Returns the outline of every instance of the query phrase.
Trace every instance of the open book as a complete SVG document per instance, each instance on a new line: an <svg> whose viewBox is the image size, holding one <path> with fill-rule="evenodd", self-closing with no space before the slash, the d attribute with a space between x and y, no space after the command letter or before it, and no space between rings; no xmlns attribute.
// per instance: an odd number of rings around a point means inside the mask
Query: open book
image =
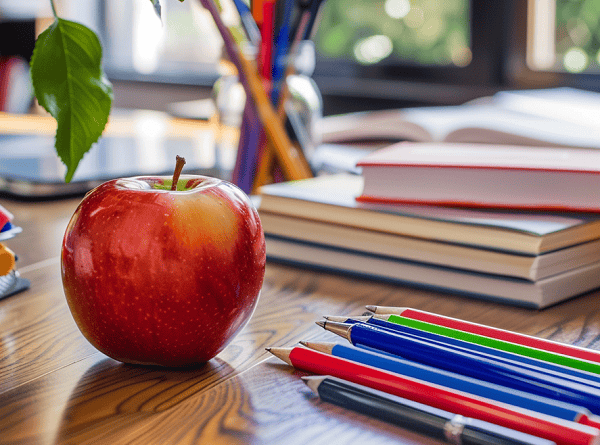
<svg viewBox="0 0 600 445"><path fill-rule="evenodd" d="M500 92L491 97L476 100L463 105L453 106L428 107L353 113L326 117L322 119L321 132L323 142L328 143L370 140L405 140L421 142L449 142L490 143L516 145L600 148L600 93L590 92L568 88Z"/></svg>

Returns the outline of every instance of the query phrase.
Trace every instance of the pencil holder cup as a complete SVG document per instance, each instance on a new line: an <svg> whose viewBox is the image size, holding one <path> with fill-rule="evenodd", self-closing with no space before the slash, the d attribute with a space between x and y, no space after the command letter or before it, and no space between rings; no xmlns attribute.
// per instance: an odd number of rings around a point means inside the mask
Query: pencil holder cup
<svg viewBox="0 0 600 445"><path fill-rule="evenodd" d="M306 158L310 161L315 149L321 142L320 124L323 114L323 103L321 94L314 80L310 77L303 74L288 75L286 81L289 97L284 106L288 120L287 124L291 127L291 132L293 136L299 144Z"/></svg>

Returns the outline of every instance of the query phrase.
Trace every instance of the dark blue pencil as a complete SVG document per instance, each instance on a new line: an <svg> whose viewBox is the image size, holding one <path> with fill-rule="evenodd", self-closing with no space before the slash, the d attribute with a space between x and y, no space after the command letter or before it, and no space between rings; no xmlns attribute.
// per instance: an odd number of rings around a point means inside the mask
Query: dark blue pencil
<svg viewBox="0 0 600 445"><path fill-rule="evenodd" d="M600 420L597 416L593 416L586 408L502 386L425 365L389 355L345 345L329 343L301 342L304 346L328 354L434 384L531 410L563 419L576 422L593 427L600 428Z"/></svg>
<svg viewBox="0 0 600 445"><path fill-rule="evenodd" d="M289 47L290 49L290 32L293 8L295 0L280 0L278 7L283 8L282 21L281 26L277 34L274 49L272 73L272 86L271 99L274 105L278 104L281 87L281 82L283 82L286 69Z"/></svg>
<svg viewBox="0 0 600 445"><path fill-rule="evenodd" d="M248 6L244 2L243 0L233 0L235 6L239 14L241 22L247 37L250 42L257 48L259 48L261 43L261 38L260 31Z"/></svg>
<svg viewBox="0 0 600 445"><path fill-rule="evenodd" d="M438 345L364 323L350 324L331 322L317 322L320 326L347 339L356 346L370 348L449 371L538 395L585 407L595 414L600 414L600 389L518 367L501 363L466 352Z"/></svg>
<svg viewBox="0 0 600 445"><path fill-rule="evenodd" d="M302 378L310 389L317 393L322 400L361 413L392 423L397 426L409 429L451 444L476 445L554 445L554 442L487 422L458 415L380 391L330 376L309 376Z"/></svg>
<svg viewBox="0 0 600 445"><path fill-rule="evenodd" d="M499 362L524 368L592 386L600 389L600 375L561 365L485 346L406 326L390 322L380 318L370 316L353 318L339 317L327 317L327 319L344 320L344 323L352 324L362 322L398 332L411 337L446 346L459 350L471 352L479 356L499 361Z"/></svg>

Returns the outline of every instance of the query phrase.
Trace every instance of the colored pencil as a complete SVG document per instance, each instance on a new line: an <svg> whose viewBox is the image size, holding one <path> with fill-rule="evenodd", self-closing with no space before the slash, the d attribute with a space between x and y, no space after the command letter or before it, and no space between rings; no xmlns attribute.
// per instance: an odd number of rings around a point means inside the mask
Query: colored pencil
<svg viewBox="0 0 600 445"><path fill-rule="evenodd" d="M426 331L493 348L561 365L570 367L591 373L600 374L600 363L591 361L570 355L566 355L561 352L546 350L501 339L490 337L484 334L469 332L458 328L445 326L407 317L392 314L388 317L388 321L406 326L412 327Z"/></svg>
<svg viewBox="0 0 600 445"><path fill-rule="evenodd" d="M257 48L259 48L261 43L261 37L260 30L251 12L249 7L245 4L243 0L233 0L235 6L239 14L242 25L246 33L248 40Z"/></svg>
<svg viewBox="0 0 600 445"><path fill-rule="evenodd" d="M600 443L600 430L584 425L560 419L465 393L460 391L450 390L414 379L318 352L302 347L292 348L267 348L270 352L282 360L298 369L317 374L327 374L391 394L468 417L472 417L553 441L558 445L579 445Z"/></svg>
<svg viewBox="0 0 600 445"><path fill-rule="evenodd" d="M600 351L593 350L518 333L440 315L424 311L408 308L396 308L380 306L367 306L367 309L378 314L393 314L429 323L447 327L525 346L578 358L584 360L600 363Z"/></svg>
<svg viewBox="0 0 600 445"><path fill-rule="evenodd" d="M304 31L305 27L300 28L301 24L303 20L308 23L310 12L310 7L313 0L296 0L295 4L296 10L295 17L291 29L290 38L295 38L297 35L301 40L304 35Z"/></svg>
<svg viewBox="0 0 600 445"><path fill-rule="evenodd" d="M272 84L271 99L274 106L277 106L279 99L281 84L284 80L290 40L289 36L291 24L293 6L296 0L279 0L278 8L282 9L281 25L278 30L273 51L272 68Z"/></svg>
<svg viewBox="0 0 600 445"><path fill-rule="evenodd" d="M404 376L424 381L428 383L497 401L567 420L598 428L600 428L600 418L593 416L586 408L554 400L550 398L537 396L527 392L521 391L454 373L389 355L381 354L374 351L361 349L355 347L331 343L300 342L305 346L323 353L395 373Z"/></svg>
<svg viewBox="0 0 600 445"><path fill-rule="evenodd" d="M254 19L256 23L259 28L262 27L263 19L263 6L264 0L252 0L250 9Z"/></svg>
<svg viewBox="0 0 600 445"><path fill-rule="evenodd" d="M310 39L320 10L321 5L324 3L324 0L313 0L310 2L309 13L309 21L304 31L302 39L306 40Z"/></svg>
<svg viewBox="0 0 600 445"><path fill-rule="evenodd" d="M360 385L329 376L306 376L302 378L309 388L319 396L321 400L361 413L428 436L452 444L460 443L478 445L550 445L554 442L476 419L468 418L376 390Z"/></svg>
<svg viewBox="0 0 600 445"><path fill-rule="evenodd" d="M330 322L317 322L325 329L347 339L355 346L370 348L442 369L515 389L585 407L595 414L600 414L600 390L590 386L505 364L486 358L479 357L467 351L460 351L403 335L399 333L363 323L349 324Z"/></svg>
<svg viewBox="0 0 600 445"><path fill-rule="evenodd" d="M363 322L402 333L409 336L445 345L460 350L468 350L480 356L493 358L507 364L518 366L581 383L600 388L600 375L561 365L497 349L439 334L388 321L394 315L373 315L364 317L325 317L330 321L336 321L347 323Z"/></svg>
<svg viewBox="0 0 600 445"><path fill-rule="evenodd" d="M274 16L275 0L265 0L263 3L263 21L261 29L261 44L259 56L259 69L264 80L270 82L272 75L271 71L272 65L273 46Z"/></svg>
<svg viewBox="0 0 600 445"><path fill-rule="evenodd" d="M258 159L259 148L261 139L262 127L256 113L253 102L248 101L244 106L242 122L243 123L240 129L240 133L236 161L232 175L232 181L246 193L251 193L254 179L253 171L254 173Z"/></svg>

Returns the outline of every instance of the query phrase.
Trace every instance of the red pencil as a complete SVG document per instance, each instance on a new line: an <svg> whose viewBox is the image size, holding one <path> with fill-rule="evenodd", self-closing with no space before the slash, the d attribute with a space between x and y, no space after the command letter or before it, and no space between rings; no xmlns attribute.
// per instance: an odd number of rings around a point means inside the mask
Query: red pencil
<svg viewBox="0 0 600 445"><path fill-rule="evenodd" d="M462 331L521 345L594 362L600 363L600 352L588 349L540 338L530 336L483 325L410 308L400 308L377 306L366 306L367 309L377 314L393 314Z"/></svg>
<svg viewBox="0 0 600 445"><path fill-rule="evenodd" d="M261 74L265 81L270 81L272 77L271 69L272 65L273 41L275 15L274 17L275 0L265 0L263 3L263 22L261 28L261 46L259 54L259 58Z"/></svg>
<svg viewBox="0 0 600 445"><path fill-rule="evenodd" d="M329 375L441 409L457 414L482 420L553 441L558 445L587 445L600 443L600 430L573 422L567 421L521 408L456 391L361 364L301 347L292 348L268 348L269 351L287 363L299 369L318 374Z"/></svg>

